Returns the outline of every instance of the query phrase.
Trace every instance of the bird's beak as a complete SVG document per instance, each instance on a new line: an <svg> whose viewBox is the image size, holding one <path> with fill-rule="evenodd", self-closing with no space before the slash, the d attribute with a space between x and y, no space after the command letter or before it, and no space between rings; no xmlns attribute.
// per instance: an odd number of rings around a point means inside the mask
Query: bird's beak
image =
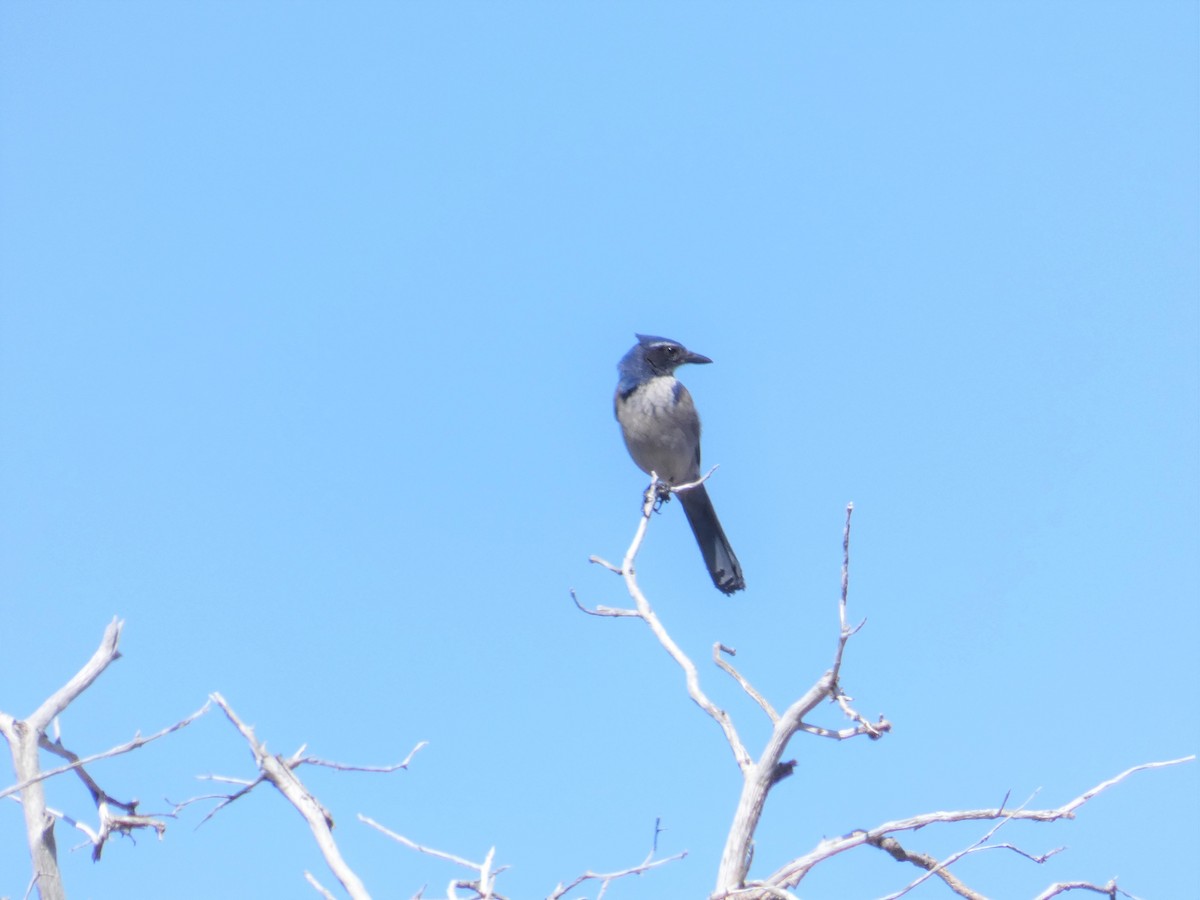
<svg viewBox="0 0 1200 900"><path fill-rule="evenodd" d="M703 355L689 351L688 352L684 360L685 363L702 364L708 364L713 363L711 359Z"/></svg>

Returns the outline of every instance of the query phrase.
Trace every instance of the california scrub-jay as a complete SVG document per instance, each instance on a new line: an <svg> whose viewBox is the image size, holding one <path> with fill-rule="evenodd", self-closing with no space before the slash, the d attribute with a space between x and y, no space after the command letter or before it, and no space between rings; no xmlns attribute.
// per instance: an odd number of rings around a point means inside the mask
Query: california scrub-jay
<svg viewBox="0 0 1200 900"><path fill-rule="evenodd" d="M673 375L677 367L685 363L709 364L711 359L688 350L677 342L660 337L637 335L638 342L618 363L619 379L614 400L616 418L620 423L627 448L634 462L646 473L653 473L668 486L693 483L700 478L700 421L690 393ZM704 484L699 484L678 494L714 584L724 594L731 594L745 587L741 568L720 524Z"/></svg>

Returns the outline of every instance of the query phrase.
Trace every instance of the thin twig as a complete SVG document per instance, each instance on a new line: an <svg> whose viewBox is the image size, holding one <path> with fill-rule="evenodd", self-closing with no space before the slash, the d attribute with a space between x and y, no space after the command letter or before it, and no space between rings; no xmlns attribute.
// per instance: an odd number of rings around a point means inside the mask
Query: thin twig
<svg viewBox="0 0 1200 900"><path fill-rule="evenodd" d="M559 900L576 887L589 880L601 880L600 897L606 891L609 884L613 881L627 876L640 874L686 857L687 850L674 855L657 860L652 860L653 852L641 863L623 870L609 873L599 873L589 870L580 875L568 884L560 883L548 896L548 900Z"/></svg>
<svg viewBox="0 0 1200 900"><path fill-rule="evenodd" d="M305 878L314 888L320 894L327 900L336 900L333 894L324 887L307 869L304 873Z"/></svg>
<svg viewBox="0 0 1200 900"><path fill-rule="evenodd" d="M43 738L43 742L39 742L42 747L66 758L73 758L68 764L53 769L40 772L35 776L15 785L0 791L0 799L23 790L33 784L92 763L136 750L185 727L207 712L211 704L207 701L202 707L182 720L151 735L144 737L137 733L130 741L105 751L81 758L75 757L59 743L50 742L48 738Z"/></svg>
<svg viewBox="0 0 1200 900"><path fill-rule="evenodd" d="M306 821L328 865L353 900L369 900L369 895L361 880L345 861L332 835L333 820L331 815L302 783L293 770L284 760L267 752L265 744L256 739L253 728L243 723L221 695L215 692L211 698L223 710L230 721L248 743L256 763L266 780L270 781L296 809Z"/></svg>
<svg viewBox="0 0 1200 900"><path fill-rule="evenodd" d="M311 756L289 759L289 765L293 768L302 764L307 764L331 768L339 771L377 773L390 773L398 770L407 769L416 753L428 745L428 741L420 741L402 762L390 765L380 766L366 766L345 764L326 760Z"/></svg>
<svg viewBox="0 0 1200 900"><path fill-rule="evenodd" d="M481 865L450 853L421 845L391 830L369 817L360 814L356 817L364 823L396 841L418 852L436 857L475 871L479 870Z"/></svg>
<svg viewBox="0 0 1200 900"><path fill-rule="evenodd" d="M586 614L601 617L641 617L637 609L615 608L600 605L593 608L588 608L580 602L575 591L571 589L570 594L572 599L578 609ZM619 569L613 569L619 573Z"/></svg>
<svg viewBox="0 0 1200 900"><path fill-rule="evenodd" d="M867 723L844 729L830 729L802 722L797 730L817 736L841 741L856 737L865 736L875 739L891 730L891 724L882 718L876 723Z"/></svg>
<svg viewBox="0 0 1200 900"><path fill-rule="evenodd" d="M1113 899L1119 894L1133 900L1138 900L1128 893L1117 886L1115 879L1102 886L1080 881L1066 882L1059 882L1050 886L1044 891L1036 896L1033 900L1045 900L1073 890L1083 890L1106 895Z"/></svg>
<svg viewBox="0 0 1200 900"><path fill-rule="evenodd" d="M850 525L853 503L847 505L842 545L843 559L839 607L839 631L833 666L779 716L775 718L771 736L757 762L743 769L743 786L722 854L717 879L717 897L731 895L745 886L751 859L754 837L770 790L793 771L795 761L783 762L783 755L792 737L799 731L811 731L826 737L852 737L863 733L875 739L892 727L883 719L877 726L851 710L838 682L846 644L858 629L846 626L846 609L848 601ZM844 709L859 725L845 734L809 725L804 719L825 699L839 699ZM776 880L767 880L770 886L781 889L784 885Z"/></svg>
<svg viewBox="0 0 1200 900"><path fill-rule="evenodd" d="M713 647L713 659L715 664L734 678L743 689L764 711L775 725L778 721L780 716L766 698L759 692L729 663L723 658L722 653L732 656L736 655L736 651L717 641Z"/></svg>
<svg viewBox="0 0 1200 900"><path fill-rule="evenodd" d="M795 886L814 866L843 852L900 832L914 831L936 824L956 822L1010 819L1026 821L1045 822L1074 818L1076 810L1099 793L1117 784L1133 773L1144 770L1181 764L1196 759L1194 755L1173 760L1149 763L1133 767L1085 792L1062 806L1051 809L1014 811L1003 808L931 812L903 819L883 823L870 830L857 829L839 837L824 840L813 850L788 862L764 881L769 884L785 887Z"/></svg>
<svg viewBox="0 0 1200 900"><path fill-rule="evenodd" d="M482 863L475 863L452 854L418 844L404 836L392 831L369 817L358 813L358 819L396 841L416 851L442 859L479 873L478 881L452 880L448 893L449 897L454 897L454 888L458 887L473 890L484 900L505 900L504 896L495 892L495 881L497 876L507 870L508 866L493 867L495 847L490 848Z"/></svg>
<svg viewBox="0 0 1200 900"><path fill-rule="evenodd" d="M847 504L843 538L843 561L841 573L841 592L838 607L840 637L836 647L834 660L832 668L832 675L836 685L839 676L845 648L849 638L861 628L865 621L854 628L848 628L846 615L848 602L849 568L850 559L849 555L851 522L854 506L852 502Z"/></svg>
<svg viewBox="0 0 1200 900"><path fill-rule="evenodd" d="M671 493L676 494L690 490L703 484L712 476L719 467L719 464L713 466L699 478L691 482L675 485L669 485L663 482L652 473L652 477L658 485L660 490L665 490Z"/></svg>

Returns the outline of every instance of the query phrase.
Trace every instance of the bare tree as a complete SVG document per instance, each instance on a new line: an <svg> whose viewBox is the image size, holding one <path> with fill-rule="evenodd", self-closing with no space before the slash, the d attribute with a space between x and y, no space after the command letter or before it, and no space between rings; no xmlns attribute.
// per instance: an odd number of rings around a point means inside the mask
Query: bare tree
<svg viewBox="0 0 1200 900"><path fill-rule="evenodd" d="M65 893L57 858L55 823L59 818L83 832L92 846L93 859L98 860L108 839L115 834L128 835L140 829L152 829L161 838L166 826L160 818L140 814L138 800L121 801L106 793L84 767L92 762L128 753L184 727L206 712L208 704L182 720L150 736L135 735L129 742L83 758L66 748L57 727L57 717L102 675L109 665L121 657L118 648L123 622L115 618L106 628L99 647L83 667L24 720L0 710L0 730L10 747L17 784L0 791L0 798L11 797L22 804L33 871L31 885L43 900L63 900ZM99 819L94 827L46 805L44 780L73 770L87 789ZM39 749L68 761L57 768L42 770ZM53 740L46 734L53 725L55 733Z"/></svg>
<svg viewBox="0 0 1200 900"><path fill-rule="evenodd" d="M981 898L950 869L969 854L1002 849L1038 863L1060 851L1037 855L992 838L1011 820L1050 822L1071 818L1091 799L1136 772L1186 762L1195 757L1139 765L1101 783L1059 807L1037 809L1009 805L1007 797L998 807L923 813L820 841L810 850L777 864L771 874L751 879L754 840L766 802L776 784L794 774L798 761L783 759L793 737L800 733L839 741L855 738L882 739L893 727L882 715L872 721L857 711L841 680L848 641L863 627L847 622L851 506L846 507L838 629L831 666L798 698L780 712L730 661L736 652L718 641L712 648L713 663L737 683L771 723L771 734L757 757L746 747L731 716L704 691L698 668L673 639L637 584L635 563L653 513L665 492L687 490L689 486L666 488L655 480L647 491L636 533L619 567L594 557L593 561L622 576L635 605L631 608L577 606L591 616L640 619L681 669L689 696L721 729L742 779L740 796L717 869L716 883L709 900L795 898L791 891L820 863L859 847L873 847L920 871L907 885L885 899L895 900L935 876L960 897ZM208 801L214 804L200 824L265 782L275 787L306 820L329 867L345 893L356 900L369 897L366 886L342 856L333 837L334 817L301 781L296 770L307 764L347 771L388 773L407 768L425 742L418 743L401 762L384 766L353 766L309 756L303 746L290 756L273 755L219 693L194 713L156 733L82 758L64 744L56 720L120 655L118 645L123 623L114 618L92 658L24 720L0 711L0 730L10 746L17 782L0 794L22 803L33 872L29 887L44 900L61 900L65 894L56 856L55 823L60 819L83 832L97 861L110 836L150 828L161 838L166 826L161 817L140 813L137 800L119 801L104 790L86 768L93 762L127 753L187 726L216 703L249 746L259 773L251 779L207 776L212 780L235 786L230 791L184 800L163 816L172 817L193 803ZM360 814L359 820L400 844L472 873L449 879L445 897L460 900L464 890L472 900L508 900L497 889L497 879L508 866L497 864L495 846L479 862L420 844ZM990 823L982 838L942 860L906 847L899 838L930 826L973 820ZM43 786L46 779L73 771L85 787L98 814L94 826L47 806ZM549 892L547 900L562 900L587 883L598 884L597 900L622 878L648 872L687 855L656 858L654 849L638 864L606 873L588 870ZM1037 897L1041 900L1075 890L1128 897L1114 882L1071 881L1051 884ZM837 706L846 721L839 728L810 721L810 717L823 705ZM335 896L310 872L303 874L315 891L329 900ZM65 760L61 766L43 770L40 753L44 751ZM425 898L424 886L413 897Z"/></svg>
<svg viewBox="0 0 1200 900"><path fill-rule="evenodd" d="M670 487L654 477L644 496L641 519L620 567L594 556L590 560L621 576L634 603L634 608L586 607L572 594L578 608L591 616L640 619L683 671L689 696L721 728L742 777L742 789L717 870L716 886L709 900L795 898L790 892L817 864L853 848L871 845L924 870L912 883L887 899L897 898L935 875L961 897L982 897L949 872L950 866L967 855L985 849L1006 849L1038 863L1053 854L1034 856L1010 844L988 843L1002 825L1015 819L1048 823L1073 816L1088 800L1137 771L1188 762L1195 757L1138 765L1100 784L1058 808L1046 809L1009 808L1005 802L998 808L927 813L822 841L812 850L786 862L762 879L749 878L755 834L770 791L782 780L792 775L798 761L782 759L791 739L799 733L837 740L864 737L877 741L892 729L884 716L870 722L852 706L852 699L843 689L841 679L844 656L848 642L866 622L851 626L847 620L850 532L853 504L846 506L840 600L838 606L840 626L830 668L781 714L727 659L735 652L718 641L713 647L713 663L730 675L770 720L773 730L757 759L747 750L730 715L713 703L702 688L698 668L671 637L638 585L635 563L653 513L669 494L687 490L709 478L711 471L694 484ZM991 821L996 824L975 844L941 860L905 849L894 835L938 824L978 820ZM851 724L839 729L808 722L808 718L820 705L834 703ZM1081 881L1050 886L1040 897L1047 898L1066 891L1083 889L1115 896L1119 890L1112 881L1103 886Z"/></svg>

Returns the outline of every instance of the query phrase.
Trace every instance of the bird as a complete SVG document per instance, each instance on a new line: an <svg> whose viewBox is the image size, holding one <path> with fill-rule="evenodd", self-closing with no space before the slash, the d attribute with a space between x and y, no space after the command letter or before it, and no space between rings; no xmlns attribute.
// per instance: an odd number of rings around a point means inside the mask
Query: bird
<svg viewBox="0 0 1200 900"><path fill-rule="evenodd" d="M693 483L700 479L700 420L690 393L674 376L675 369L684 364L710 364L712 359L689 350L677 341L661 337L637 334L637 342L617 364L619 378L614 398L614 409L628 452L639 468L671 487ZM745 583L741 567L720 523L705 485L701 483L680 491L678 495L714 585L726 595L744 589Z"/></svg>

